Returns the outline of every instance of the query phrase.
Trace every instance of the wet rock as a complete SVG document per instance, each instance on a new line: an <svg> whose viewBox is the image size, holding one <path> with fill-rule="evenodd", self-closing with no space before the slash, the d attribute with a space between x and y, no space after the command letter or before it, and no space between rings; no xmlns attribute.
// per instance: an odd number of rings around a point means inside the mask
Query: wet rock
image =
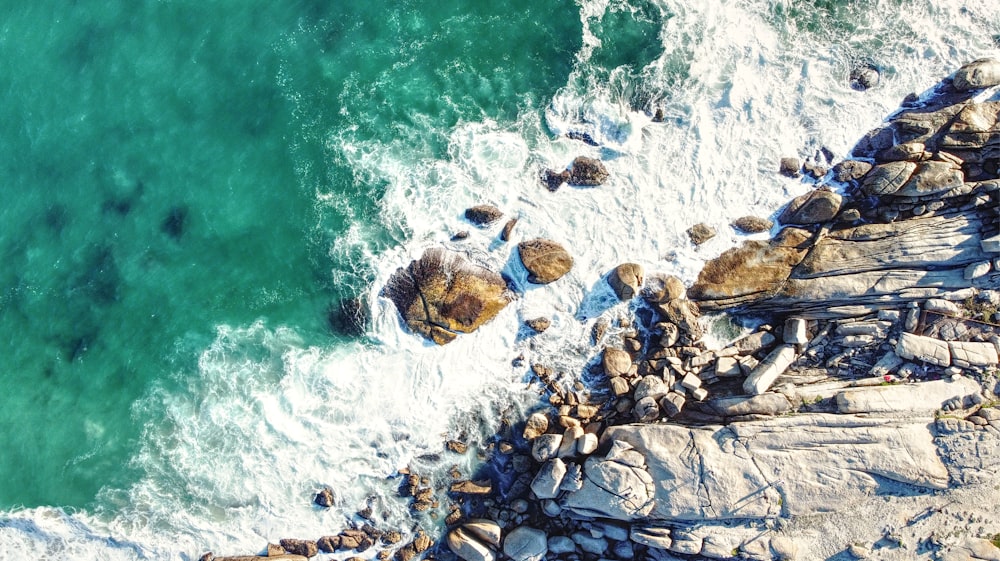
<svg viewBox="0 0 1000 561"><path fill-rule="evenodd" d="M651 303L663 303L680 298L684 297L686 290L684 285L680 279L672 275L668 275L660 273L649 275L641 292L644 299Z"/></svg>
<svg viewBox="0 0 1000 561"><path fill-rule="evenodd" d="M530 319L525 322L527 326L537 333L541 333L547 330L551 325L551 321L547 318L543 317L539 317Z"/></svg>
<svg viewBox="0 0 1000 561"><path fill-rule="evenodd" d="M686 232L693 244L700 245L704 243L715 236L717 233L715 229L708 225L703 223L699 223L689 228Z"/></svg>
<svg viewBox="0 0 1000 561"><path fill-rule="evenodd" d="M312 557L318 554L317 542L297 539L281 539L279 542L282 548L287 552L294 555L300 555L306 557Z"/></svg>
<svg viewBox="0 0 1000 561"><path fill-rule="evenodd" d="M568 170L561 171L549 170L545 170L541 176L541 180L548 190L554 192L563 184L569 180L571 176Z"/></svg>
<svg viewBox="0 0 1000 561"><path fill-rule="evenodd" d="M483 227L488 226L499 220L503 216L503 212L495 206L486 204L482 204L466 209L464 213L466 220L477 226Z"/></svg>
<svg viewBox="0 0 1000 561"><path fill-rule="evenodd" d="M876 87L880 82L880 74L877 68L870 65L862 65L851 70L850 77L850 84L852 88L858 91L864 91Z"/></svg>
<svg viewBox="0 0 1000 561"><path fill-rule="evenodd" d="M582 156L575 158L570 169L570 175L567 182L571 185L576 186L598 186L604 183L608 179L609 174L604 165L600 160Z"/></svg>
<svg viewBox="0 0 1000 561"><path fill-rule="evenodd" d="M779 173L787 177L796 178L800 176L801 163L799 159L794 157L786 157L780 159L779 166Z"/></svg>
<svg viewBox="0 0 1000 561"><path fill-rule="evenodd" d="M564 276L572 268L573 260L567 251L559 244L553 241L540 238L518 243L518 251L520 259L529 273L528 280L533 283L540 284L548 284Z"/></svg>
<svg viewBox="0 0 1000 561"><path fill-rule="evenodd" d="M322 507L327 508L334 506L335 502L335 496L333 491L330 487L325 487L314 496L314 503Z"/></svg>
<svg viewBox="0 0 1000 561"><path fill-rule="evenodd" d="M563 437L559 434L543 434L534 439L532 446L532 457L537 461L541 463L555 457L561 446Z"/></svg>
<svg viewBox="0 0 1000 561"><path fill-rule="evenodd" d="M818 189L797 197L791 201L779 217L779 221L785 224L802 225L818 224L832 220L839 213L842 203L842 197L831 191Z"/></svg>
<svg viewBox="0 0 1000 561"><path fill-rule="evenodd" d="M860 180L873 168L872 164L868 162L857 160L845 160L833 166L833 178L837 181L844 183Z"/></svg>
<svg viewBox="0 0 1000 561"><path fill-rule="evenodd" d="M339 536L325 536L317 540L317 548L321 551L327 553L333 553L337 551L341 548L341 540Z"/></svg>
<svg viewBox="0 0 1000 561"><path fill-rule="evenodd" d="M996 85L1000 85L1000 60L989 58L984 58L965 65L958 70L953 77L952 83L956 90L963 91L991 87Z"/></svg>
<svg viewBox="0 0 1000 561"><path fill-rule="evenodd" d="M644 271L641 265L634 263L624 263L615 267L608 276L608 282L613 290L620 300L627 301L635 297L639 292L644 280Z"/></svg>
<svg viewBox="0 0 1000 561"><path fill-rule="evenodd" d="M753 216L744 216L732 221L731 226L739 232L749 234L760 233L770 231L774 224L771 220Z"/></svg>
<svg viewBox="0 0 1000 561"><path fill-rule="evenodd" d="M516 226L518 219L516 218L512 218L506 222L501 232L500 237L501 241L509 241L514 228Z"/></svg>
<svg viewBox="0 0 1000 561"><path fill-rule="evenodd" d="M410 329L440 345L450 342L459 334L471 332L497 315L513 298L504 280L498 273L471 263L461 254L438 248L433 248L425 251L419 260L411 262L406 269L398 268L380 294L392 300Z"/></svg>

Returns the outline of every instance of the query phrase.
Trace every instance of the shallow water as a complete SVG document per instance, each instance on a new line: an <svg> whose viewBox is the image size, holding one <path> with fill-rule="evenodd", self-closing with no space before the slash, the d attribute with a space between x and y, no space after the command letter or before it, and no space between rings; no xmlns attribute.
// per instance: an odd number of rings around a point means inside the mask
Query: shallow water
<svg viewBox="0 0 1000 561"><path fill-rule="evenodd" d="M921 92L968 60L999 53L1000 16L988 0L957 2L582 2L515 2L474 6L459 2L77 3L72 9L46 2L1 9L0 50L8 64L0 89L5 203L0 210L0 370L5 381L2 424L8 453L0 455L0 558L32 550L91 558L195 558L204 550L247 554L280 537L321 535L339 529L369 495L379 497L384 524L407 521L406 504L394 497L395 471L409 464L440 478L455 463L470 471L479 460L442 453L443 439L462 436L476 442L496 428L501 418L536 406L538 390L513 357L541 358L574 377L595 352L583 343L596 318L622 311L601 276L626 259L693 281L701 264L740 239L726 224L742 214L772 215L785 200L810 186L775 174L780 156L814 157L824 147L840 158L910 92ZM391 272L431 246L462 247L515 280L522 296L484 329L439 349L402 330L395 309L377 294ZM577 262L569 276L547 287L532 286L496 230L475 230L460 218L464 208L486 201L519 218L513 242L540 235L565 243ZM602 188L546 191L536 180L542 167L562 168L580 154L603 158L613 178ZM372 308L372 319L360 337L329 330L327 306L358 295ZM858 63L880 68L882 84L864 93L851 88L848 75ZM518 333L519 320L540 315L552 318L553 328L530 341ZM698 249L687 243L685 229L706 221L721 234ZM332 485L340 502L327 512L312 509L309 496L320 485ZM560 136L570 131L588 133L602 145L595 148ZM458 230L473 230L464 244L448 240ZM664 123L651 122L654 109L663 109Z"/></svg>

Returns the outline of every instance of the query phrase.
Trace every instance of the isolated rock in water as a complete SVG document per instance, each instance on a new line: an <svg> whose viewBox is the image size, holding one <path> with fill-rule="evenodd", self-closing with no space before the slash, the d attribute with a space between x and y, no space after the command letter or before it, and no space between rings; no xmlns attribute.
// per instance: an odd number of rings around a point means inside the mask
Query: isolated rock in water
<svg viewBox="0 0 1000 561"><path fill-rule="evenodd" d="M799 159L794 157L785 157L780 160L779 165L779 173L790 178L796 178L800 176L800 172L801 164Z"/></svg>
<svg viewBox="0 0 1000 561"><path fill-rule="evenodd" d="M621 504L622 493L635 493L630 508L601 509L600 504L585 503L577 495L587 490L587 499L596 500L593 485L566 496L565 504L582 515L591 507L607 517L625 521L640 517L650 521L690 521L803 516L843 510L867 498L883 486L885 479L931 489L945 489L949 482L948 472L938 455L930 429L932 416L901 419L866 418L826 414L813 414L718 426L696 427L661 424L611 426L603 433L603 442L625 441L645 458L647 475L655 488L651 497L638 492L632 480L602 478L604 504ZM590 458L584 471L587 479L591 477Z"/></svg>
<svg viewBox="0 0 1000 561"><path fill-rule="evenodd" d="M526 325L534 331L538 333L541 333L545 331L551 326L551 322L548 318L542 317L534 318L525 321Z"/></svg>
<svg viewBox="0 0 1000 561"><path fill-rule="evenodd" d="M398 268L380 294L392 300L411 330L439 344L449 343L460 333L469 333L496 316L513 298L501 276L495 272L470 262L461 254L439 248L432 248L425 251L419 260L411 262L407 268Z"/></svg>
<svg viewBox="0 0 1000 561"><path fill-rule="evenodd" d="M573 260L567 251L559 244L550 240L540 238L518 243L518 251L520 259L529 273L528 280L533 283L540 284L548 284L562 277L572 268Z"/></svg>
<svg viewBox="0 0 1000 561"><path fill-rule="evenodd" d="M850 76L850 83L852 88L859 91L864 91L877 86L880 81L880 73L875 67L868 65L863 65L852 70Z"/></svg>
<svg viewBox="0 0 1000 561"><path fill-rule="evenodd" d="M703 223L699 223L689 228L686 233L687 233L691 241L696 245L700 245L705 242L714 237L717 233L715 229Z"/></svg>
<svg viewBox="0 0 1000 561"><path fill-rule="evenodd" d="M487 226L497 221L503 216L503 212L498 208L492 205L484 204L474 206L465 210L465 218L470 222L480 227Z"/></svg>
<svg viewBox="0 0 1000 561"><path fill-rule="evenodd" d="M557 190L570 179L570 173L568 170L558 171L547 169L542 173L540 178L542 182L548 190L553 192Z"/></svg>
<svg viewBox="0 0 1000 561"><path fill-rule="evenodd" d="M962 67L956 72L953 78L953 86L960 91L964 91L995 86L1000 84L1000 60L988 58L977 60Z"/></svg>
<svg viewBox="0 0 1000 561"><path fill-rule="evenodd" d="M749 234L767 232L773 227L774 223L770 220L753 216L743 216L733 221L730 225L740 232Z"/></svg>
<svg viewBox="0 0 1000 561"><path fill-rule="evenodd" d="M830 191L818 189L797 197L791 201L779 217L779 221L785 224L800 225L809 225L827 222L833 219L840 210L842 203L842 197Z"/></svg>
<svg viewBox="0 0 1000 561"><path fill-rule="evenodd" d="M608 277L608 282L620 300L625 301L631 300L637 295L644 280L644 271L641 265L633 263L623 263L612 270Z"/></svg>
<svg viewBox="0 0 1000 561"><path fill-rule="evenodd" d="M567 182L571 185L576 186L597 186L602 184L608 179L609 174L601 160L580 156L573 161L570 170L570 176Z"/></svg>
<svg viewBox="0 0 1000 561"><path fill-rule="evenodd" d="M335 496L333 491L330 487L325 487L314 496L314 504L327 508L334 506L335 502Z"/></svg>

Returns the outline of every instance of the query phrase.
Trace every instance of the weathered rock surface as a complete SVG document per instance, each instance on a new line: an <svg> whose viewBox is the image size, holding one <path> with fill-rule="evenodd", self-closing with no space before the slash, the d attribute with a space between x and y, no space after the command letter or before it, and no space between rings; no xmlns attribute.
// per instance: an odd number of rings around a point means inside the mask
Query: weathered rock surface
<svg viewBox="0 0 1000 561"><path fill-rule="evenodd" d="M562 245L550 240L540 238L522 242L517 246L520 259L529 273L528 281L539 284L547 284L557 280L569 272L573 264L573 259Z"/></svg>
<svg viewBox="0 0 1000 561"><path fill-rule="evenodd" d="M411 330L441 345L451 342L459 333L470 333L496 316L514 298L503 279L498 273L470 262L461 254L439 248L432 248L425 251L421 259L411 262L407 268L398 268L381 292L382 296L390 298Z"/></svg>
<svg viewBox="0 0 1000 561"><path fill-rule="evenodd" d="M578 186L597 186L602 184L608 179L609 174L603 163L599 160L592 158L581 156L574 159L571 165L569 178L567 182L571 185Z"/></svg>
<svg viewBox="0 0 1000 561"><path fill-rule="evenodd" d="M611 287L620 300L627 301L635 297L638 293L644 281L644 270L641 265L634 263L624 263L614 268L608 276L608 282Z"/></svg>
<svg viewBox="0 0 1000 561"><path fill-rule="evenodd" d="M614 461L590 459L585 467L585 488L564 498L566 506L582 514L599 515L622 520L685 521L775 517L781 515L808 515L839 510L864 499L880 487L882 478L929 489L942 489L948 487L948 472L938 456L930 430L931 416L898 419L817 414L779 418L763 422L736 423L728 426L688 427L664 424L610 426L601 440L626 442L644 457L648 479L654 483L652 496L643 493L645 477L633 476L608 480L609 468L621 470ZM601 485L587 485L593 471ZM601 507L613 503L617 508Z"/></svg>
<svg viewBox="0 0 1000 561"><path fill-rule="evenodd" d="M770 220L754 216L744 216L734 220L731 224L732 227L741 232L751 234L756 233L767 232L773 227L774 223Z"/></svg>
<svg viewBox="0 0 1000 561"><path fill-rule="evenodd" d="M618 444L603 459L592 455L584 465L584 477L583 486L577 491L569 494L561 500L563 507L583 516L600 517L626 521L646 516L653 507L653 480L641 464L637 465L635 456L626 453L631 451L631 446Z"/></svg>
<svg viewBox="0 0 1000 561"><path fill-rule="evenodd" d="M980 389L979 384L973 380L964 377L954 381L933 381L916 384L908 384L859 388L841 391L836 396L837 411L843 414L866 413L919 413L928 415L941 408L948 401L957 398L962 399L979 393Z"/></svg>
<svg viewBox="0 0 1000 561"><path fill-rule="evenodd" d="M547 534L541 530L525 526L513 529L504 539L503 546L503 552L514 561L540 561L545 558L548 551Z"/></svg>
<svg viewBox="0 0 1000 561"><path fill-rule="evenodd" d="M963 91L974 89L990 87L1000 84L1000 60L994 59L979 59L963 66L957 71L953 77L953 84L956 89Z"/></svg>
<svg viewBox="0 0 1000 561"><path fill-rule="evenodd" d="M497 221L503 216L503 212L495 206L486 204L474 206L466 209L464 214L466 219L470 222L478 226L487 226Z"/></svg>
<svg viewBox="0 0 1000 561"><path fill-rule="evenodd" d="M832 220L840 210L842 203L842 197L831 191L819 189L800 196L792 200L778 218L781 223L793 225L808 225L822 223Z"/></svg>

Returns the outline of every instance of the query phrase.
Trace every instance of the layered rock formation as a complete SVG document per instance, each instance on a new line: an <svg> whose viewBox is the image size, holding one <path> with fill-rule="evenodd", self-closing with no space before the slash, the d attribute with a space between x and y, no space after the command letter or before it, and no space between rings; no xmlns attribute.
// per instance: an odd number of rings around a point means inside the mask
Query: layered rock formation
<svg viewBox="0 0 1000 561"><path fill-rule="evenodd" d="M740 308L755 312L777 312L793 308L807 318L855 315L861 306L870 311L935 297L970 286L982 288L996 287L999 278L991 260L997 259L997 240L1000 217L997 212L1000 159L1000 94L982 89L998 85L993 82L998 61L978 61L959 71L952 80L944 82L922 100L909 102L883 126L867 134L854 150L853 159L839 164L829 179L846 182L846 197L820 189L793 200L779 218L788 226L769 242L750 241L708 263L689 293L705 310Z"/></svg>

